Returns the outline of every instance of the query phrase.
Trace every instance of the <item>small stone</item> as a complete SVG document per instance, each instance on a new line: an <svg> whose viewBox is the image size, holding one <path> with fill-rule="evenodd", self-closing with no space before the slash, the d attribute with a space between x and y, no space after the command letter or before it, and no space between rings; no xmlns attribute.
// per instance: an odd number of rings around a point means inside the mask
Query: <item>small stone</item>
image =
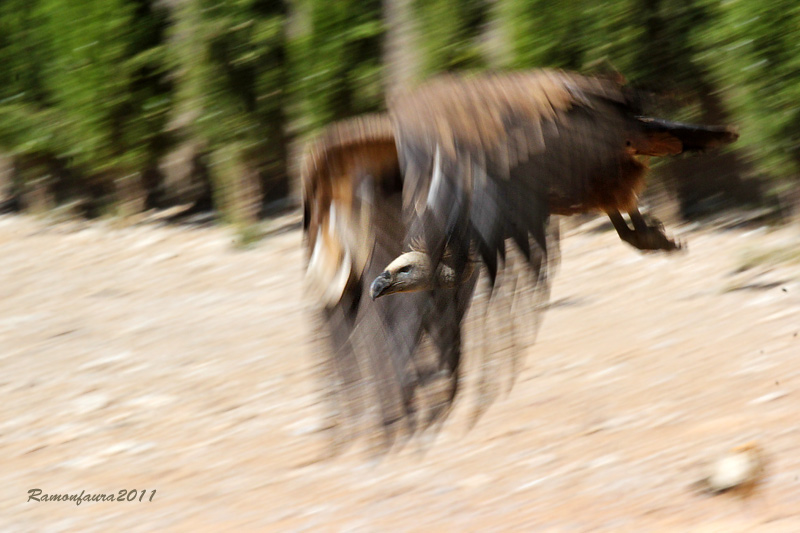
<svg viewBox="0 0 800 533"><path fill-rule="evenodd" d="M756 443L751 442L744 445L733 448L728 453L711 464L707 476L701 482L709 492L719 493L734 489L743 489L745 495L751 491L764 473L765 463L762 450Z"/></svg>

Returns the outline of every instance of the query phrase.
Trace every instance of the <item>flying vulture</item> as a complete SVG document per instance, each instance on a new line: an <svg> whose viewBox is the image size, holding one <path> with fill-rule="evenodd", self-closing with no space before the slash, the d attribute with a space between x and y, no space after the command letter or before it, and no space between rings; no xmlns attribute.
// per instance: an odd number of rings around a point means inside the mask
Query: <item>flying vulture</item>
<svg viewBox="0 0 800 533"><path fill-rule="evenodd" d="M637 209L637 196L644 186L647 163L638 156L662 156L706 149L735 141L739 135L730 127L692 125L639 116L634 93L618 80L550 70L532 72L437 78L389 102L389 114L364 116L329 126L307 150L302 165L308 287L317 301L325 352L324 375L340 422L346 422L347 434L378 425L391 437L400 428L411 431L420 426L423 391L432 381L440 384L439 399L428 402L424 423L443 418L457 393L462 346L461 326L474 294L479 271L485 271L490 290L496 290L512 264L511 253L518 255L526 269L515 291L525 286L546 299L549 286L548 268L558 236L548 229L550 216L605 211L622 239L639 249L672 251L681 248L655 224L648 224ZM627 225L620 212L629 212L633 229Z"/></svg>

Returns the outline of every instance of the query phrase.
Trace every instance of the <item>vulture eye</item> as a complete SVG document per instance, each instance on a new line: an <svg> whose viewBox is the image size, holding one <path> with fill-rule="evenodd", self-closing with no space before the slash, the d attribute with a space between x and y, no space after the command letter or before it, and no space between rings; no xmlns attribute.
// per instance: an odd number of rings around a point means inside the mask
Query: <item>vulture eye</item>
<svg viewBox="0 0 800 533"><path fill-rule="evenodd" d="M410 272L412 266L410 265L406 265L398 269L398 273L406 273Z"/></svg>

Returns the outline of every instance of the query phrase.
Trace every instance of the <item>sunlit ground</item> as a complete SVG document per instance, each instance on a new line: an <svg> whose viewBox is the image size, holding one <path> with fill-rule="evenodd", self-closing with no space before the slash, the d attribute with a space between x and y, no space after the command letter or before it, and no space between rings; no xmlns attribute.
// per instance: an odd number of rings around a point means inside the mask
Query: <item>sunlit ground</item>
<svg viewBox="0 0 800 533"><path fill-rule="evenodd" d="M796 407L800 386L800 232L796 229L676 230L689 244L688 254L642 256L618 241L613 232L569 231L562 242L562 263L544 325L512 392L496 402L470 432L465 428L471 404L470 387L434 443L414 442L379 462L366 459L356 446L342 457L318 462L326 449L312 371L311 334L303 301L301 237L294 216L272 224L277 231L250 251L235 250L227 230L144 226L114 229L101 222L48 225L27 217L0 217L0 393L1 529L11 531L243 531L523 530L528 531L800 531L800 416ZM762 482L749 497L702 495L691 486L703 475L705 462L727 449L751 440L760 443L769 460ZM95 493L116 494L121 490L156 491L151 502L26 502L30 488L49 494Z"/></svg>

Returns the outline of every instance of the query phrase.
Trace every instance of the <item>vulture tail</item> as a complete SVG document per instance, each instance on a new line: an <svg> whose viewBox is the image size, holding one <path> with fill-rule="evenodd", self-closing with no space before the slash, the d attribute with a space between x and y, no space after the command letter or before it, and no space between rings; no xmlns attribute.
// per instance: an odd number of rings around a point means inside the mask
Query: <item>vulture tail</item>
<svg viewBox="0 0 800 533"><path fill-rule="evenodd" d="M672 155L689 151L702 151L734 142L738 139L739 134L735 127L727 126L710 126L676 122L656 118L642 117L637 117L647 140L644 146L636 146L637 153L641 155L650 155L657 156Z"/></svg>

